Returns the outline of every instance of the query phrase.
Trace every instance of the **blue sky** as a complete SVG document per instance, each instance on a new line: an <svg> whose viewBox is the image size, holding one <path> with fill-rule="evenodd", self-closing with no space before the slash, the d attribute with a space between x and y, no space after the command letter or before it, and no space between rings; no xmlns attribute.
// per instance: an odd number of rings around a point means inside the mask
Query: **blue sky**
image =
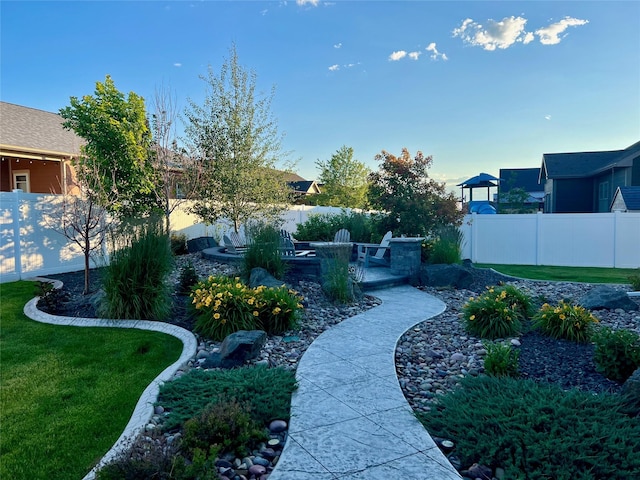
<svg viewBox="0 0 640 480"><path fill-rule="evenodd" d="M622 149L640 140L640 2L592 1L472 2L450 1L248 1L228 2L204 1L16 2L0 1L1 41L0 100L54 112L69 104L69 97L94 93L95 83L110 74L120 92L133 91L145 98L150 111L155 90L164 84L174 91L181 111L189 99L202 103L206 85L198 76L206 74L209 64L217 71L235 42L241 66L256 71L258 88L265 92L276 86L272 108L291 160L297 160L297 172L307 179L317 178L316 160L326 160L343 145L353 147L356 158L376 170L375 155L383 150L399 155L403 147L433 156L432 177L452 185L481 172L497 175L500 168L540 167L542 153Z"/></svg>

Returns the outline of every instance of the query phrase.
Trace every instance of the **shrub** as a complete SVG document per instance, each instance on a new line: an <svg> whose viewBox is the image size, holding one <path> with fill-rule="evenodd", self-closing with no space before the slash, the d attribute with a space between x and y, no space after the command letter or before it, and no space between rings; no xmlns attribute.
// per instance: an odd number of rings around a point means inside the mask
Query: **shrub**
<svg viewBox="0 0 640 480"><path fill-rule="evenodd" d="M259 311L258 299L254 291L242 283L239 277L210 276L207 280L198 283L191 292L192 304L197 311L197 316L194 329L197 333L214 340L223 340L226 336L239 330L251 330L255 328Z"/></svg>
<svg viewBox="0 0 640 480"><path fill-rule="evenodd" d="M577 390L564 391L558 387L526 380L483 376L475 377L466 376L454 391L440 398L435 409L417 415L431 435L452 439L457 444L456 452L465 467L479 461L491 468L502 467L505 471L504 479L598 479L619 480L635 478L640 470L640 417L631 418L622 412L621 397L609 394L595 395Z"/></svg>
<svg viewBox="0 0 640 480"><path fill-rule="evenodd" d="M521 330L521 321L524 317L523 313L526 309L516 297L520 294L514 286L515 293L512 289L508 290L504 287L489 287L486 292L476 298L472 297L464 306L462 315L464 326L468 333L482 338L497 339L515 335Z"/></svg>
<svg viewBox="0 0 640 480"><path fill-rule="evenodd" d="M488 375L496 377L518 377L518 367L519 351L513 349L510 345L502 343L492 343L486 342L484 345L487 352L484 362L485 371Z"/></svg>
<svg viewBox="0 0 640 480"><path fill-rule="evenodd" d="M253 268L263 268L276 278L283 279L285 272L285 265L282 259L280 251L280 232L272 225L261 223L254 223L248 229L248 235L251 240L243 256L242 274L244 278L248 279Z"/></svg>
<svg viewBox="0 0 640 480"><path fill-rule="evenodd" d="M349 230L352 242L359 242L368 243L372 241L372 235L374 228L372 221L369 215L365 213L352 212L348 213L344 210L338 214L311 214L306 221L297 225L297 229L294 235L298 240L307 241L332 241L337 231L343 228Z"/></svg>
<svg viewBox="0 0 640 480"><path fill-rule="evenodd" d="M463 238L462 233L458 227L454 225L449 225L440 228L437 232L436 236L430 244L430 248L427 254L428 262L432 264L454 264L461 263L461 249Z"/></svg>
<svg viewBox="0 0 640 480"><path fill-rule="evenodd" d="M554 338L560 338L578 342L587 342L590 338L594 324L599 321L587 310L583 307L571 304L562 300L556 306L552 306L547 303L543 304L532 320L533 327L538 329L543 333Z"/></svg>
<svg viewBox="0 0 640 480"><path fill-rule="evenodd" d="M187 238L185 234L181 234L171 233L170 238L171 250L174 255L183 255L188 253L187 242Z"/></svg>
<svg viewBox="0 0 640 480"><path fill-rule="evenodd" d="M199 277L194 266L190 260L186 265L181 268L179 278L179 293L183 294L187 294L191 292L192 287L196 285L199 281Z"/></svg>
<svg viewBox="0 0 640 480"><path fill-rule="evenodd" d="M277 288L267 288L261 285L255 289L255 294L258 299L259 324L261 328L269 334L280 335L286 331L292 329L297 323L299 312L303 308L302 304L303 298L294 290L289 289L284 285Z"/></svg>
<svg viewBox="0 0 640 480"><path fill-rule="evenodd" d="M163 428L168 431L177 428L189 419L198 415L209 404L215 402L220 398L233 398L249 407L251 418L258 424L266 427L271 420L278 419L288 420L292 393L296 387L295 374L280 367L270 368L259 366L252 366L228 370L194 370L174 380L161 385L157 404L164 406L167 415Z"/></svg>
<svg viewBox="0 0 640 480"><path fill-rule="evenodd" d="M640 269L638 269L636 274L631 275L629 277L629 281L631 285L632 290L635 291L640 291Z"/></svg>
<svg viewBox="0 0 640 480"><path fill-rule="evenodd" d="M349 272L349 263L350 251L346 248L339 247L331 250L330 253L326 253L327 257L322 259L323 262L328 262L328 267L326 272L322 279L322 286L325 293L332 301L343 304L348 303L354 300L354 282Z"/></svg>
<svg viewBox="0 0 640 480"><path fill-rule="evenodd" d="M614 381L623 382L632 375L635 370L640 367L640 335L632 331L624 329L615 330L608 327L601 327L595 333L592 338L595 344L594 359L598 371L602 373L608 378Z"/></svg>
<svg viewBox="0 0 640 480"><path fill-rule="evenodd" d="M255 423L251 418L247 405L243 405L233 398L227 399L223 397L216 402L209 405L197 416L187 421L184 425L184 432L181 445L191 455L198 450L202 452L211 452L214 459L217 453L233 453L239 456L243 456L249 453L247 447L251 448L261 440L267 439L265 430Z"/></svg>
<svg viewBox="0 0 640 480"><path fill-rule="evenodd" d="M173 260L167 235L163 234L160 224L154 222L150 222L134 231L124 245L111 256L110 263L104 270L103 279L104 298L100 308L100 314L106 318L129 319L164 320L170 314L171 300L167 278L173 266Z"/></svg>

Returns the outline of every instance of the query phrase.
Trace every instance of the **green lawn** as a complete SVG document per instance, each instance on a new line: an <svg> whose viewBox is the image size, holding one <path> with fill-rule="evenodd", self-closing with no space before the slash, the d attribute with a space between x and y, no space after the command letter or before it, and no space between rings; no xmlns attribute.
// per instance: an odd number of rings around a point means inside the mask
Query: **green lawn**
<svg viewBox="0 0 640 480"><path fill-rule="evenodd" d="M164 334L126 329L102 328L82 328L41 324L27 318L22 312L24 304L34 296L34 284L30 282L0 284L0 478L17 480L24 479L81 479L113 444L122 432L142 392L157 375L180 356L182 345L178 339Z"/></svg>
<svg viewBox="0 0 640 480"><path fill-rule="evenodd" d="M632 275L640 275L639 269L607 268L585 267L534 266L526 265L473 264L479 268L492 268L497 271L509 275L522 278L542 280L563 281L594 283L607 283L630 284L629 277Z"/></svg>

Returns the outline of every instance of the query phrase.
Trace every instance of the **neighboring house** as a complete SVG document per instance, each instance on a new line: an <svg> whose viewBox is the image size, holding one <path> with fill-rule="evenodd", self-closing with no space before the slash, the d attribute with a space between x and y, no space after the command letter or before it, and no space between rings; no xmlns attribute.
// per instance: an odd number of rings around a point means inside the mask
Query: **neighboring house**
<svg viewBox="0 0 640 480"><path fill-rule="evenodd" d="M497 199L498 203L503 203L508 202L509 192L514 189L520 189L528 194L528 198L523 203L522 208L533 210L542 210L544 202L544 186L539 183L540 173L540 168L524 168L506 169L500 169L499 177L500 181L498 187L498 192Z"/></svg>
<svg viewBox="0 0 640 480"><path fill-rule="evenodd" d="M626 186L624 187L618 187L614 195L610 210L612 212L640 212L640 186Z"/></svg>
<svg viewBox="0 0 640 480"><path fill-rule="evenodd" d="M286 172L285 176L287 183L292 189L294 191L294 195L297 199L301 199L310 195L313 195L321 193L320 187L318 183L313 180L309 181L298 175L294 173Z"/></svg>
<svg viewBox="0 0 640 480"><path fill-rule="evenodd" d="M63 119L57 114L4 102L0 102L0 191L11 191L16 188L31 193L64 193L73 193L77 187L74 181L71 159L78 156L83 140L72 131L66 130L62 127Z"/></svg>
<svg viewBox="0 0 640 480"><path fill-rule="evenodd" d="M640 186L640 141L625 149L613 151L585 152L544 154L540 171L539 181L544 184L545 199L544 208L545 213L586 213L609 212L613 197L618 187Z"/></svg>

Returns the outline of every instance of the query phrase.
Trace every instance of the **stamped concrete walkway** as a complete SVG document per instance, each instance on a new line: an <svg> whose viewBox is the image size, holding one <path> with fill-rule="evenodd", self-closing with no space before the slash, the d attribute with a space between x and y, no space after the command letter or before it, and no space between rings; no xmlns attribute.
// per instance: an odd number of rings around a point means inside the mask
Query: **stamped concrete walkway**
<svg viewBox="0 0 640 480"><path fill-rule="evenodd" d="M352 480L361 479L374 480L391 478L417 480L448 480L461 478L437 447L427 432L414 416L400 388L395 371L395 346L402 334L416 324L445 310L445 305L436 298L407 285L375 291L374 295L383 301L382 305L346 320L320 335L307 350L300 361L296 375L299 386L292 399L288 439L280 459L269 480Z"/></svg>

